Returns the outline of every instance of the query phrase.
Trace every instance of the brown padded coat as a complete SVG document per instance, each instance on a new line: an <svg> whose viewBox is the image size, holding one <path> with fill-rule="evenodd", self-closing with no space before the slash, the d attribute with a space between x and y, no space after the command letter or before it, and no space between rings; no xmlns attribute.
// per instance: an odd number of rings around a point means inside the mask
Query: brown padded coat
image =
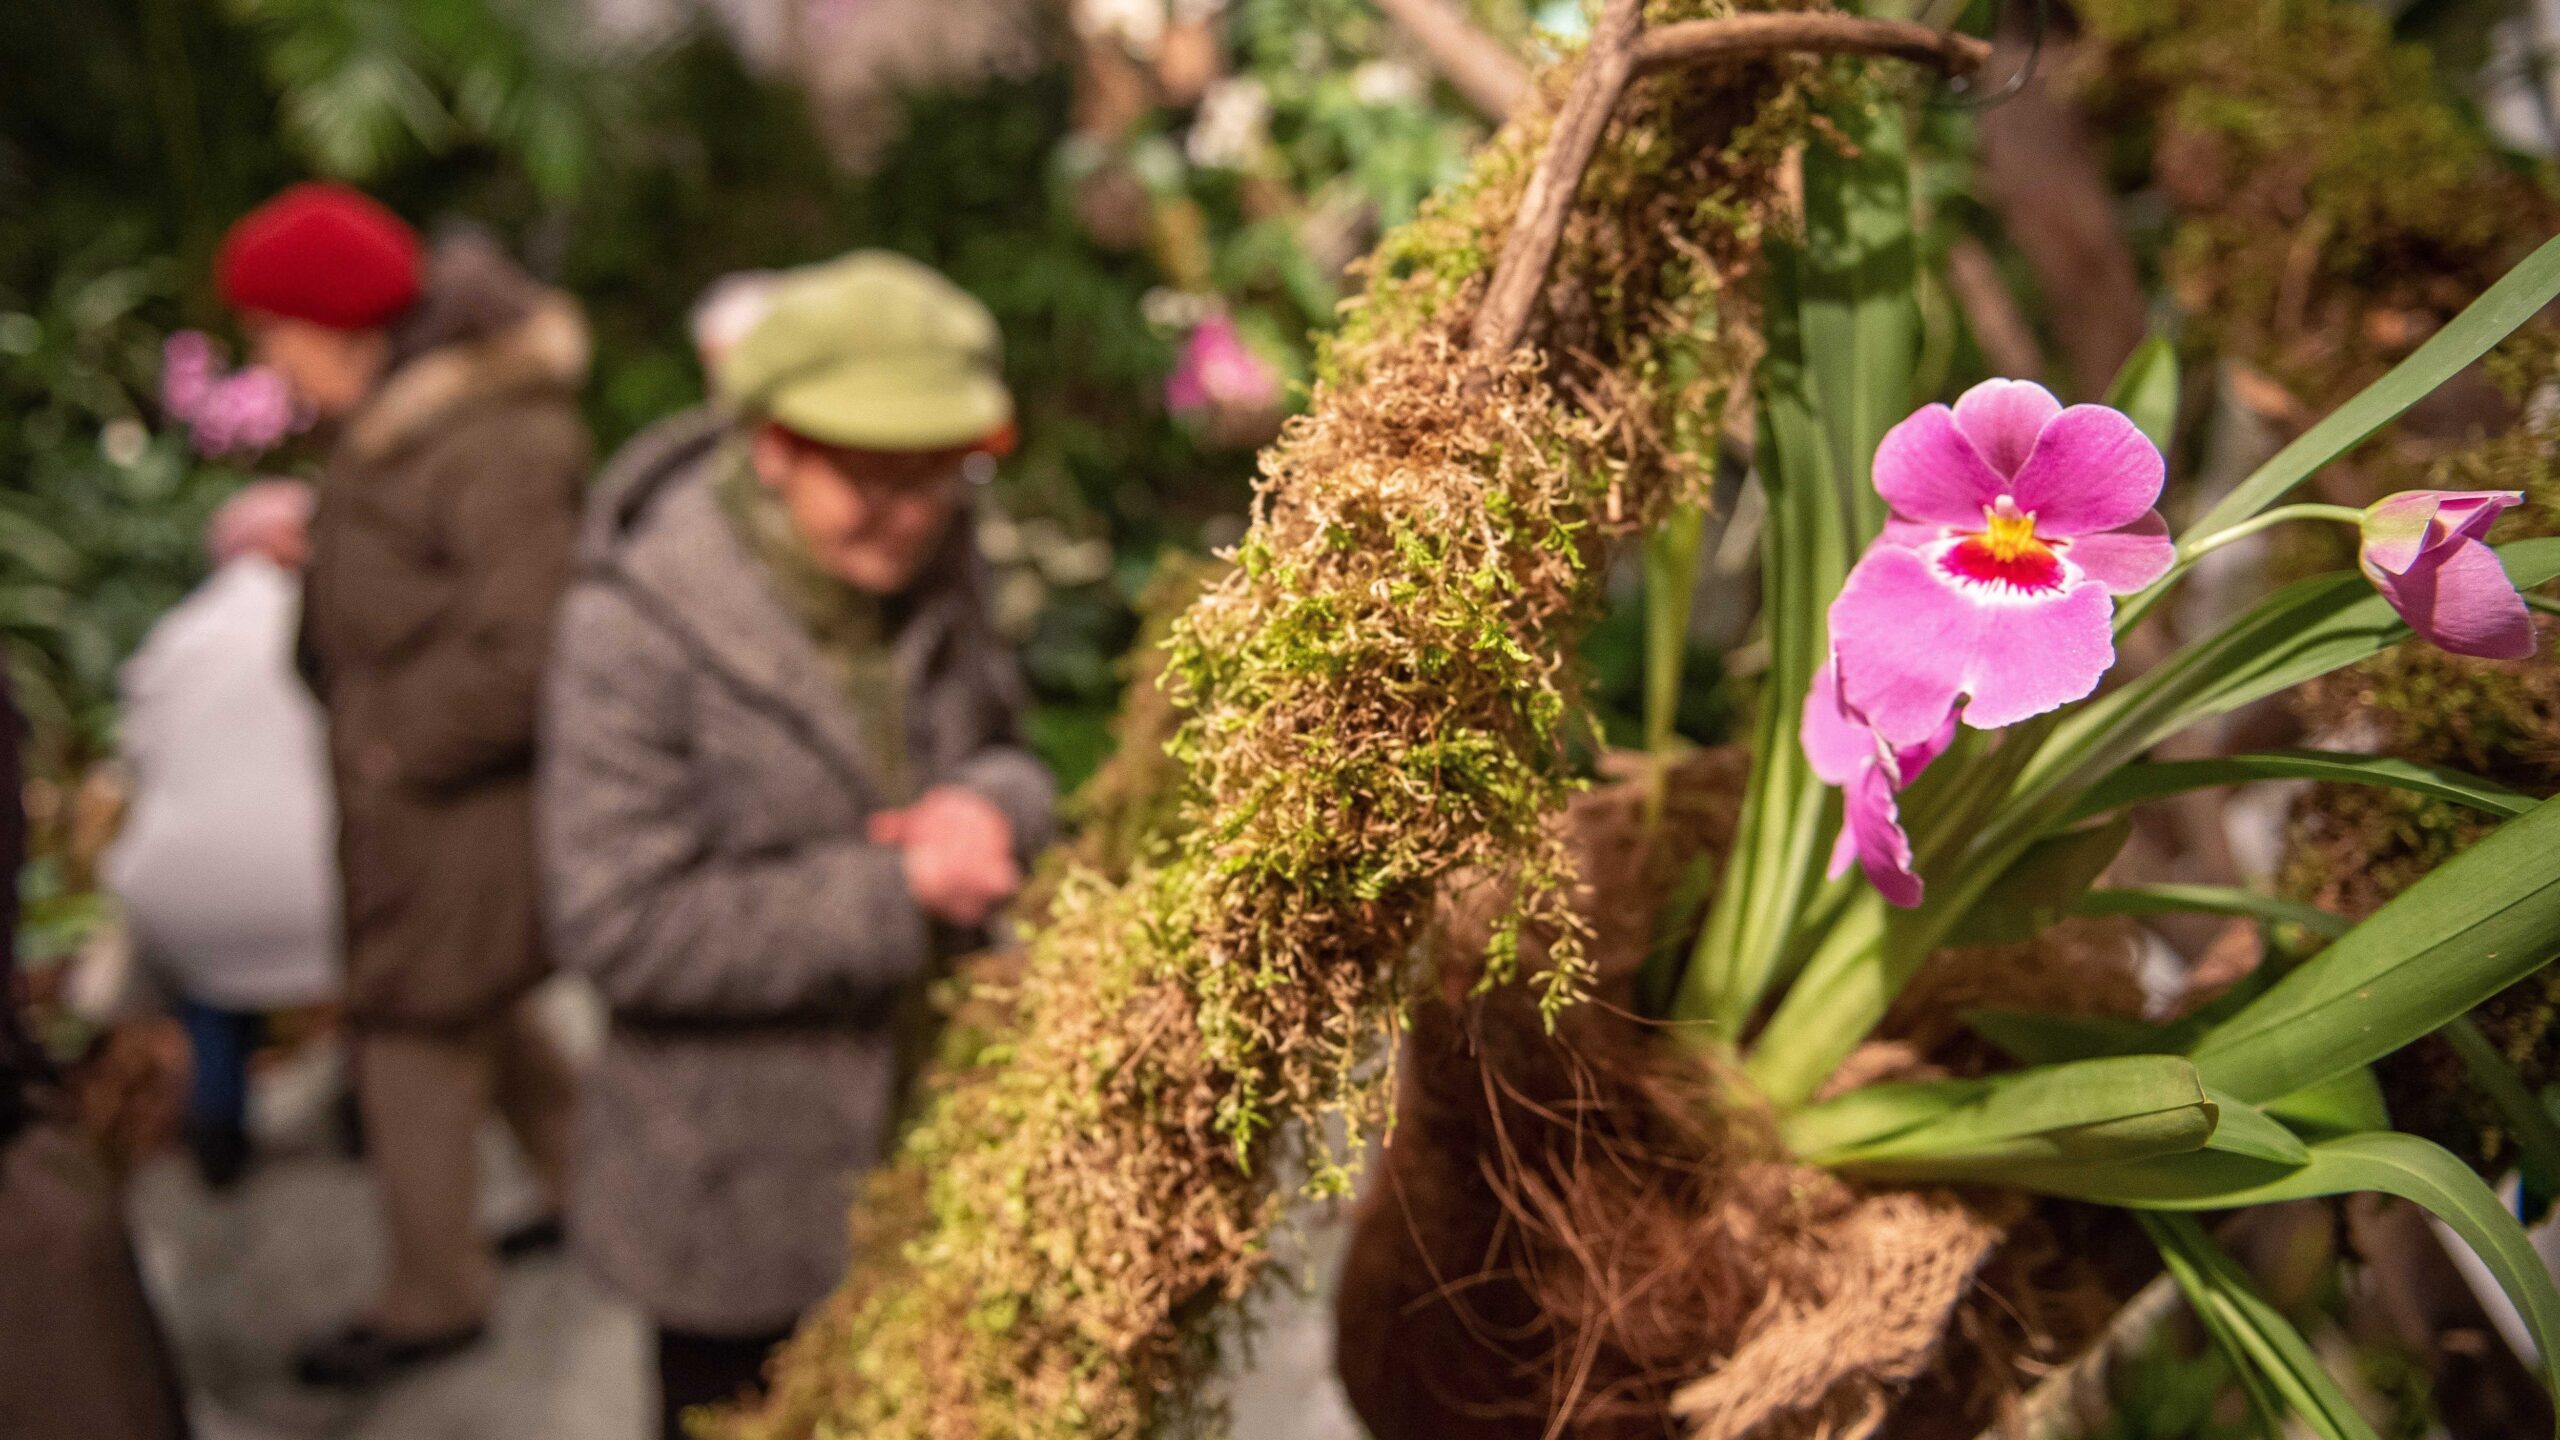
<svg viewBox="0 0 2560 1440"><path fill-rule="evenodd" d="M332 769L339 800L348 1011L359 1028L439 1031L469 1026L498 1014L546 975L531 811L535 716L554 614L568 580L592 443L574 403L589 358L586 330L573 302L538 287L485 241L464 236L431 252L424 300L393 329L394 366L340 434L320 486L302 632L302 665L328 715Z"/></svg>

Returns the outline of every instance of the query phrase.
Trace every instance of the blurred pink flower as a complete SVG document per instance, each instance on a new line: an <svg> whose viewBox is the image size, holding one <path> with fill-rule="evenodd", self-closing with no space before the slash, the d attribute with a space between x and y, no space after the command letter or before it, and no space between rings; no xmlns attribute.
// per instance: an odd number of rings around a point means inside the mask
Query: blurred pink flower
<svg viewBox="0 0 2560 1440"><path fill-rule="evenodd" d="M1844 821L1830 859L1829 874L1836 879L1857 863L1887 902L1906 908L1920 904L1925 886L1913 868L1914 852L1899 819L1896 795L1941 754L1953 738L1957 719L1950 708L1928 739L1901 747L1886 742L1842 696L1837 659L1823 666L1807 696L1800 729L1801 742L1817 778L1844 791Z"/></svg>
<svg viewBox="0 0 2560 1440"><path fill-rule="evenodd" d="M213 341L201 331L185 330L171 334L164 343L161 399L164 410L173 417L184 418L201 406L214 384L219 363Z"/></svg>
<svg viewBox="0 0 2560 1440"><path fill-rule="evenodd" d="M216 456L267 450L308 423L286 382L276 372L253 365L225 375L214 343L199 330L173 333L165 343L161 395L163 408L171 418L188 426L193 447L201 455Z"/></svg>
<svg viewBox="0 0 2560 1440"><path fill-rule="evenodd" d="M2465 492L2422 490L2396 493L2376 502L2365 511L2358 563L2366 577L2420 636L2449 653L2510 660L2533 654L2538 640L2524 601L2482 538L2501 512L2523 501L2520 490Z"/></svg>
<svg viewBox="0 0 2560 1440"><path fill-rule="evenodd" d="M1887 432L1874 459L1874 483L1892 511L1883 533L1853 568L1828 615L1845 704L1895 747L1922 744L1941 729L1961 698L1963 723L1985 729L2003 727L2090 694L2113 661L2111 596L2139 590L2168 571L2176 553L2154 504L2165 474L2160 452L2123 414L2100 405L2063 406L2031 381L1991 380L1966 392L1953 408L1930 404Z"/></svg>
<svg viewBox="0 0 2560 1440"><path fill-rule="evenodd" d="M1165 385L1165 403L1177 415L1194 416L1217 410L1252 412L1269 409L1281 403L1282 383L1278 370L1247 345L1231 317L1219 313L1203 320L1193 328L1180 349L1176 367Z"/></svg>

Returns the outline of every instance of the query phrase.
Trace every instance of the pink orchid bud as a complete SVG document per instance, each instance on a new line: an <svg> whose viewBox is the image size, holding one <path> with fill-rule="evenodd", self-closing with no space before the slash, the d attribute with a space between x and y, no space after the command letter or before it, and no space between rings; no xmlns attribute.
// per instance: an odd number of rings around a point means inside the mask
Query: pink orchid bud
<svg viewBox="0 0 2560 1440"><path fill-rule="evenodd" d="M2421 490L2396 493L2373 504L2365 511L2358 563L2366 577L2417 634L2449 653L2496 659L2522 658L2535 652L2537 636L2524 600L2482 538L2501 512L2523 501L2520 490L2463 492Z"/></svg>
<svg viewBox="0 0 2560 1440"><path fill-rule="evenodd" d="M2113 596L2135 592L2167 573L2176 553L2154 505L2165 477L2160 452L2124 414L2098 404L2065 407L2032 382L1991 379L1966 392L1953 407L1930 404L1887 432L1876 454L1872 479L1892 512L1883 532L1853 568L1828 615L1846 703L1896 747L1925 742L1954 711L1975 728L2000 728L2089 695L2113 661Z"/></svg>

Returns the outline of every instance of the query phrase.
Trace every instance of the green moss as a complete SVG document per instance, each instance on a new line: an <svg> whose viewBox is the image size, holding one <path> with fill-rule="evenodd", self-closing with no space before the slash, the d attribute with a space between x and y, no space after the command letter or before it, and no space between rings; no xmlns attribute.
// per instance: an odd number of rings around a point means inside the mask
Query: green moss
<svg viewBox="0 0 2560 1440"><path fill-rule="evenodd" d="M2152 176L2179 213L2167 268L2171 287L2205 346L2256 364L2316 408L2334 402L2371 377L2560 225L2560 198L2548 174L2511 166L2470 114L2443 94L2423 46L2396 43L2381 11L2345 0L2086 0L2075 8L2088 34L2072 70L2105 131L2149 138Z"/></svg>

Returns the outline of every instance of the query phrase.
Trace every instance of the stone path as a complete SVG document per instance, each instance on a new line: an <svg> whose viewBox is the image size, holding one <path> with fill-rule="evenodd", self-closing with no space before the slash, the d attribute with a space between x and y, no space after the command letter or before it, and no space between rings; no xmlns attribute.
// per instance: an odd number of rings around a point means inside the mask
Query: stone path
<svg viewBox="0 0 2560 1440"><path fill-rule="evenodd" d="M654 1435L653 1403L645 1391L647 1332L639 1317L605 1295L567 1259L557 1254L517 1263L504 1273L489 1339L469 1353L369 1395L345 1395L302 1388L291 1377L291 1352L303 1338L346 1319L368 1299L381 1273L383 1251L370 1183L361 1167L329 1145L327 1118L334 1068L323 1061L263 1080L257 1100L264 1149L258 1166L228 1194L210 1194L179 1155L161 1156L137 1176L129 1204L138 1255L184 1366L199 1440L641 1440ZM485 1217L493 1230L530 1212L530 1188L495 1128L484 1139L484 1172L493 1176Z"/></svg>
<svg viewBox="0 0 2560 1440"><path fill-rule="evenodd" d="M348 1318L371 1294L384 1259L369 1179L330 1143L330 1106L338 1081L330 1058L317 1056L259 1077L253 1103L262 1156L245 1181L225 1195L207 1192L181 1155L156 1157L135 1179L129 1209L142 1268L185 1366L198 1440L654 1440L646 1324L558 1254L518 1263L505 1271L490 1338L471 1352L367 1396L305 1390L291 1377L291 1351L302 1338ZM1236 1415L1234 1440L1351 1440L1359 1435L1332 1377L1330 1312L1320 1299L1283 1289L1263 1301L1250 1354L1222 1378ZM493 1232L531 1212L531 1188L495 1126L484 1139L485 1223ZM1328 1277L1341 1242L1339 1223L1315 1225L1292 1270ZM591 1042L592 1027L564 1000L568 1030Z"/></svg>

